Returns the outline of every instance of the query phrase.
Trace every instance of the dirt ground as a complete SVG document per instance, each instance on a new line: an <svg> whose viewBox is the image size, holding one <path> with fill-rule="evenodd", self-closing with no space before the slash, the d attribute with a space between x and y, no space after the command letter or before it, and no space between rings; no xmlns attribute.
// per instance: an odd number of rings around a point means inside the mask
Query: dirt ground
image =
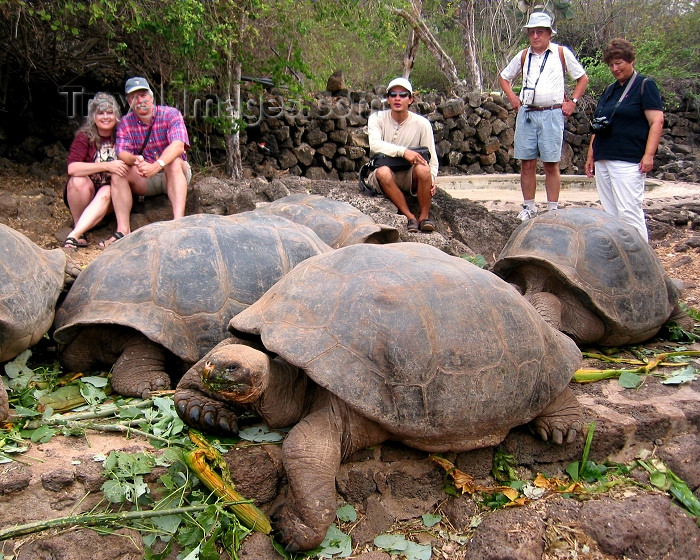
<svg viewBox="0 0 700 560"><path fill-rule="evenodd" d="M378 532L400 533L433 546L432 558L504 560L514 558L529 560L581 559L590 560L661 559L700 560L700 531L691 516L673 504L668 494L649 489L649 477L638 472L639 487L610 488L591 499L572 499L553 494L520 508L507 508L485 515L468 495L450 498L443 492L443 472L426 455L400 446L386 445L353 456L338 476L339 503L353 503L360 515L357 522L340 527L353 536L354 558L378 560L397 559L371 544ZM700 496L700 379L680 387L670 387L651 379L636 391L623 390L615 381L573 386L587 419L596 422L596 437L591 453L592 460L630 461L642 449L658 455ZM21 465L0 469L0 525L63 514L77 507L88 508L95 502L81 498L86 490L99 488L100 478L94 468L72 467L100 450L142 445L102 436L87 441L56 437L50 445L35 445L32 453L41 459L32 467ZM663 196L651 196L647 201L652 245L669 274L685 284L682 300L691 307L700 308L700 233L697 229L700 209L700 185L664 184ZM0 175L0 221L23 233L43 248L57 248L71 227L71 219L61 197L65 177L42 180L20 175ZM22 543L16 558L143 558L142 550L127 538L97 541L88 530L80 530ZM515 458L524 480L540 471L556 477L567 463L581 458L582 442L560 448L538 442L525 430L513 430L502 447ZM260 486L249 481L250 472L279 465L279 447L263 452L259 448L244 450L232 469L243 494L259 500ZM490 474L494 450L448 455L458 468L486 484L493 484ZM239 557L258 560L280 559L267 538L255 533L245 541ZM84 266L101 252L96 242L109 236L114 222L88 233L89 247L70 256ZM479 203L489 212L518 212L519 199L500 191ZM421 513L441 513L442 522L428 532L420 522ZM568 200L563 190L561 204L597 205L593 195ZM465 196L471 201L483 200L483 192ZM26 480L26 486L16 491L17 480Z"/></svg>

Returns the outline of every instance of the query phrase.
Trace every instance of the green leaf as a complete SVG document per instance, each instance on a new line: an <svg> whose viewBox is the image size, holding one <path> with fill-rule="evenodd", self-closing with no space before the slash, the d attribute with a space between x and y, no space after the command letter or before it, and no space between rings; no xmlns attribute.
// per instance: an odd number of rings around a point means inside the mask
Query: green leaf
<svg viewBox="0 0 700 560"><path fill-rule="evenodd" d="M137 502L139 498L150 493L150 489L147 483L143 479L143 475L138 475L134 477L133 482L131 486L132 490L132 496L130 501Z"/></svg>
<svg viewBox="0 0 700 560"><path fill-rule="evenodd" d="M650 483L657 488L664 490L667 490L669 487L669 482L667 477L665 473L658 470L654 470L654 471L650 473Z"/></svg>
<svg viewBox="0 0 700 560"><path fill-rule="evenodd" d="M205 540L203 544L200 547L198 558L200 560L220 560L221 556L217 548L217 539L222 530L218 530L213 533L209 539Z"/></svg>
<svg viewBox="0 0 700 560"><path fill-rule="evenodd" d="M587 482L601 481L604 479L608 469L605 465L601 464L597 464L591 461L587 461L584 467L580 471L580 477L584 479Z"/></svg>
<svg viewBox="0 0 700 560"><path fill-rule="evenodd" d="M110 381L106 377L96 376L89 376L81 378L82 382L89 384L95 387L102 388L106 387Z"/></svg>
<svg viewBox="0 0 700 560"><path fill-rule="evenodd" d="M666 379L662 381L662 384L670 385L674 385L681 384L694 381L697 377L696 370L693 366L688 365L688 366L673 371L671 376Z"/></svg>
<svg viewBox="0 0 700 560"><path fill-rule="evenodd" d="M26 408L22 406L15 406L14 408L16 416L27 417L36 417L42 415L38 411Z"/></svg>
<svg viewBox="0 0 700 560"><path fill-rule="evenodd" d="M106 499L112 503L122 503L126 501L126 491L122 484L117 480L107 480L102 485L101 489Z"/></svg>
<svg viewBox="0 0 700 560"><path fill-rule="evenodd" d="M166 515L164 516L156 517L152 519L154 525L161 530L171 534L175 534L180 526L182 522L182 517L179 515Z"/></svg>
<svg viewBox="0 0 700 560"><path fill-rule="evenodd" d="M459 256L471 263L483 269L487 267L487 262L483 255L479 254L475 256L471 256L466 254L465 254Z"/></svg>
<svg viewBox="0 0 700 560"><path fill-rule="evenodd" d="M245 428L239 431L239 437L244 440L257 443L282 441L285 436L277 432L272 432L266 425L257 425Z"/></svg>
<svg viewBox="0 0 700 560"><path fill-rule="evenodd" d="M353 522L357 520L357 513L354 507L350 503L342 506L336 510L336 515L339 520L345 522Z"/></svg>
<svg viewBox="0 0 700 560"><path fill-rule="evenodd" d="M392 553L405 551L408 547L408 542L404 537L400 535L383 534L376 537L373 542L376 546Z"/></svg>
<svg viewBox="0 0 700 560"><path fill-rule="evenodd" d="M323 541L320 546L319 554L327 556L333 556L345 558L352 554L352 544L350 536L340 531L335 524L331 524Z"/></svg>
<svg viewBox="0 0 700 560"><path fill-rule="evenodd" d="M404 554L407 560L430 560L432 555L432 548L430 544L424 545L408 541L408 546Z"/></svg>
<svg viewBox="0 0 700 560"><path fill-rule="evenodd" d="M683 504L686 509L693 515L700 518L700 502L690 489L685 482L678 480L674 480L669 490L672 495Z"/></svg>
<svg viewBox="0 0 700 560"><path fill-rule="evenodd" d="M499 447L497 447L494 453L493 464L491 472L492 476L499 482L503 483L519 479L515 470L516 464L514 456L506 453Z"/></svg>
<svg viewBox="0 0 700 560"><path fill-rule="evenodd" d="M80 394L90 406L94 406L106 400L107 396L104 391L94 384L82 382L85 380L79 380ZM99 379L98 377L93 379Z"/></svg>
<svg viewBox="0 0 700 560"><path fill-rule="evenodd" d="M427 527L432 527L437 524L442 520L442 516L438 514L439 515L431 514L423 514L422 517L423 524Z"/></svg>
<svg viewBox="0 0 700 560"><path fill-rule="evenodd" d="M10 362L6 363L4 367L5 373L9 379L5 383L8 389L18 392L22 391L28 388L30 383L35 379L36 375L26 364L31 354L31 350L26 350L19 354L15 359Z"/></svg>
<svg viewBox="0 0 700 560"><path fill-rule="evenodd" d="M181 560L199 560L200 545L197 545L190 553Z"/></svg>
<svg viewBox="0 0 700 560"><path fill-rule="evenodd" d="M43 425L36 429L32 432L30 438L32 442L46 443L51 440L53 436L57 433L55 429L48 427L50 426Z"/></svg>
<svg viewBox="0 0 700 560"><path fill-rule="evenodd" d="M624 388L633 389L638 387L642 382L642 378L638 375L633 373L627 372L622 372L618 379L619 384Z"/></svg>

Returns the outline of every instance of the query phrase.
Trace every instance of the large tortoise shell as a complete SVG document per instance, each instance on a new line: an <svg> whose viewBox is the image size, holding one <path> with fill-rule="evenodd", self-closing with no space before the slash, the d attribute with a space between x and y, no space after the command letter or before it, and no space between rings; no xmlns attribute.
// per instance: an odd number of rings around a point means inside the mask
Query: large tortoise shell
<svg viewBox="0 0 700 560"><path fill-rule="evenodd" d="M331 247L336 248L358 243L390 243L399 241L398 230L390 226L375 223L371 218L348 203L319 195L301 194L292 194L260 207L256 211L279 215L297 223L305 225L316 232L319 237Z"/></svg>
<svg viewBox="0 0 700 560"><path fill-rule="evenodd" d="M507 280L514 278L521 266L535 264L546 269L566 285L584 305L600 317L606 328L604 340L611 341L639 340L653 336L670 316L679 294L652 248L633 227L599 209L591 208L568 208L546 213L524 223L515 230L494 265L493 272Z"/></svg>
<svg viewBox="0 0 700 560"><path fill-rule="evenodd" d="M581 361L580 351L570 339L548 325L515 289L488 271L425 244L407 242L387 245L353 245L306 260L269 290L259 301L231 320L230 328L235 334L259 334L265 348L304 370L312 379L360 412L409 442L454 438L453 449L478 447L489 441L490 434L497 434L496 443L513 427L530 421L565 388Z"/></svg>
<svg viewBox="0 0 700 560"><path fill-rule="evenodd" d="M26 349L34 345L49 329L53 323L56 304L64 284L64 275L66 267L66 255L61 249L47 250L41 248L24 235L0 223L0 362L10 360Z"/></svg>
<svg viewBox="0 0 700 560"><path fill-rule="evenodd" d="M139 229L112 245L86 267L57 311L54 337L61 345L70 342L81 328L96 324L121 325L134 328L187 362L194 362L228 335L226 327L230 318L250 305L281 277L303 260L331 249L310 229L277 216L248 212L230 216L194 215L172 221L153 223Z"/></svg>

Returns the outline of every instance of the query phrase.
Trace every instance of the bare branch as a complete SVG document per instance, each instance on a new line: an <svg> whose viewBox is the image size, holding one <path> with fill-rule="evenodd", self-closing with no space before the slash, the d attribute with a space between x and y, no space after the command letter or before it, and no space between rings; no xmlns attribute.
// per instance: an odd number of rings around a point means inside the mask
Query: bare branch
<svg viewBox="0 0 700 560"><path fill-rule="evenodd" d="M450 84L453 88L465 85L465 82L459 78L455 64L447 53L443 49L424 23L422 19L417 18L412 14L403 9L390 8L390 12L405 19L418 36L437 60L439 68Z"/></svg>

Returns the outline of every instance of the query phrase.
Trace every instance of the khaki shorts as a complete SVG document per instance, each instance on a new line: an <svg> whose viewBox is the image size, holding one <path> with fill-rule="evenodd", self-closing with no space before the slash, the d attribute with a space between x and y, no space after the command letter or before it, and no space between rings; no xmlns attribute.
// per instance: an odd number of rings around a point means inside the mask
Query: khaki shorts
<svg viewBox="0 0 700 560"><path fill-rule="evenodd" d="M152 196L160 194L167 194L167 191L164 171L160 171L160 172L146 180L146 191L145 196ZM186 162L186 169L185 174L188 186L192 177L192 171L188 162Z"/></svg>
<svg viewBox="0 0 700 560"><path fill-rule="evenodd" d="M402 192L416 196L416 194L413 190L413 167L403 170L393 171L394 181ZM383 194L383 192L376 177L376 170L370 173L366 181L366 182L373 190L379 194Z"/></svg>

